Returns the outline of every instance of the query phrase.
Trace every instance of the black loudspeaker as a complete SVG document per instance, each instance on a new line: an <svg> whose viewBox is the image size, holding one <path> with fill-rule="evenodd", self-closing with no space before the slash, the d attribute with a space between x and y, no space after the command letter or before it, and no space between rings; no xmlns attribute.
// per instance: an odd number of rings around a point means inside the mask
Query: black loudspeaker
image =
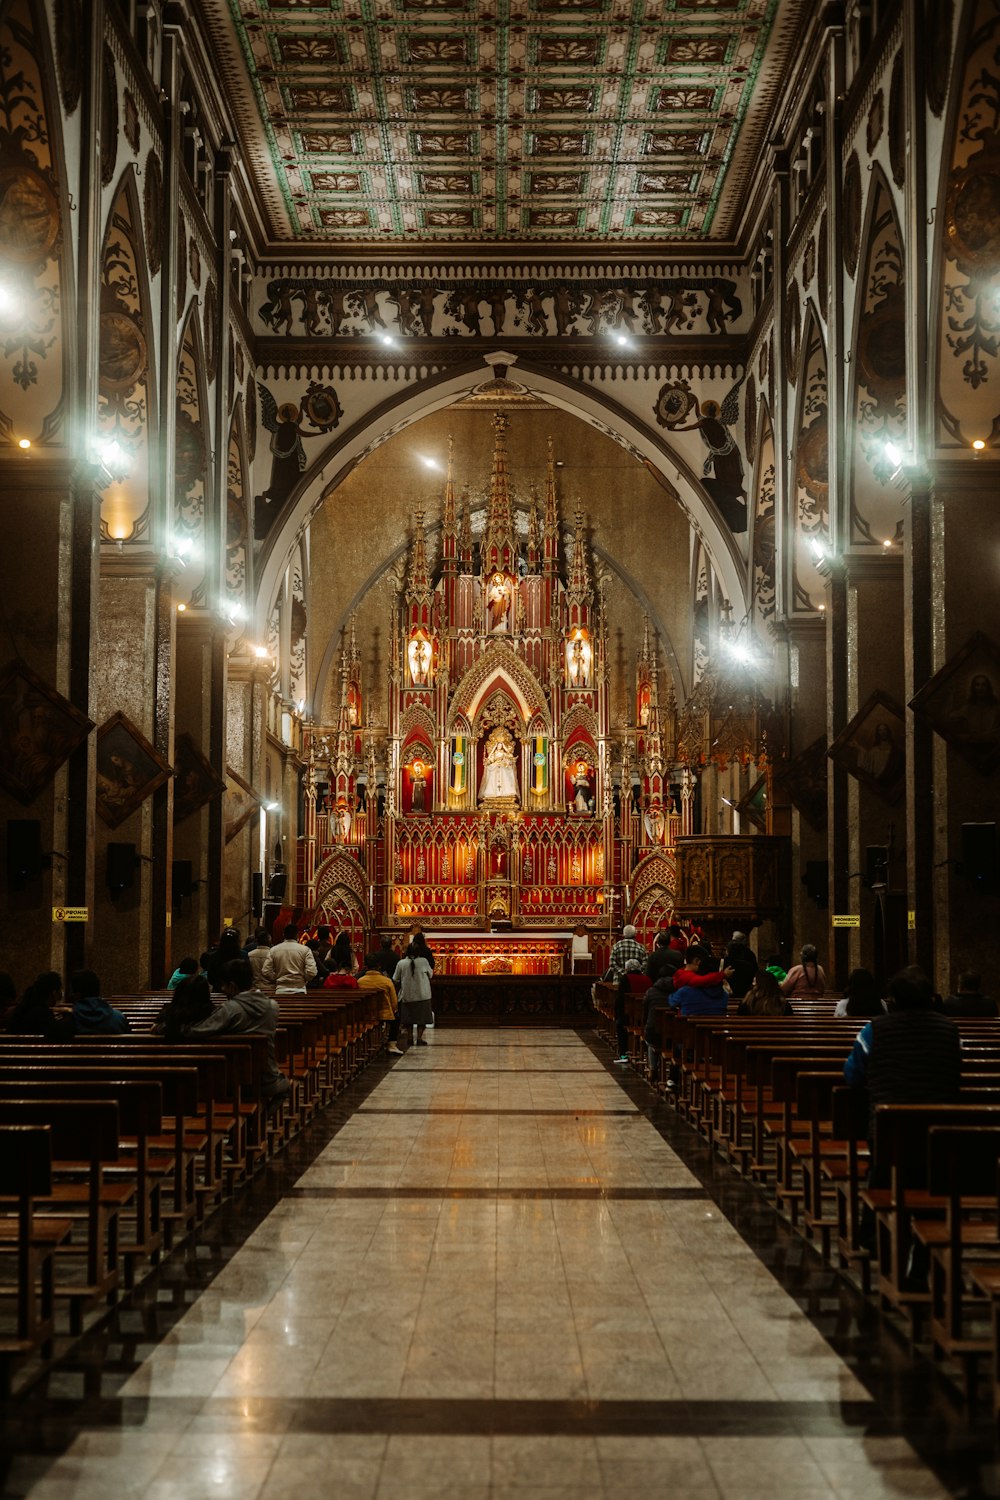
<svg viewBox="0 0 1000 1500"><path fill-rule="evenodd" d="M963 876L979 884L992 886L998 881L997 824L993 823L965 823L961 825L961 863Z"/></svg>
<svg viewBox="0 0 1000 1500"><path fill-rule="evenodd" d="M253 915L258 924L261 920L263 905L263 877L261 872L255 870L252 874L252 883L251 898Z"/></svg>
<svg viewBox="0 0 1000 1500"><path fill-rule="evenodd" d="M193 891L193 877L192 860L175 860L172 865L172 898L174 903L190 897Z"/></svg>
<svg viewBox="0 0 1000 1500"><path fill-rule="evenodd" d="M133 888L135 875L136 860L136 847L134 843L112 842L107 845L106 854L106 885L112 897L117 897L125 891Z"/></svg>
<svg viewBox="0 0 1000 1500"><path fill-rule="evenodd" d="M807 861L805 865L805 871L802 882L810 899L821 909L828 907L829 861Z"/></svg>
<svg viewBox="0 0 1000 1500"><path fill-rule="evenodd" d="M866 846L866 881L869 887L879 885L888 886L888 867L889 851L887 846Z"/></svg>
<svg viewBox="0 0 1000 1500"><path fill-rule="evenodd" d="M270 900L281 901L285 897L287 882L287 874L283 871L272 873L268 883L268 896Z"/></svg>
<svg viewBox="0 0 1000 1500"><path fill-rule="evenodd" d="M40 878L43 868L43 859L41 847L41 822L35 819L8 819L7 824L7 877L10 888L15 891L21 891Z"/></svg>

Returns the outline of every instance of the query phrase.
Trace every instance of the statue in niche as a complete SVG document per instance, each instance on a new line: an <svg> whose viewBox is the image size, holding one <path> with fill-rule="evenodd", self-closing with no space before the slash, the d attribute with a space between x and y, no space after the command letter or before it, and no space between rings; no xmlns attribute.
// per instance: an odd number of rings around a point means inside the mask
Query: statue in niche
<svg viewBox="0 0 1000 1500"><path fill-rule="evenodd" d="M590 686L591 647L579 629L568 646L569 685L576 689L584 689Z"/></svg>
<svg viewBox="0 0 1000 1500"><path fill-rule="evenodd" d="M493 729L487 739L483 780L480 792L480 801L501 801L517 803L518 797L515 745L512 735L503 726Z"/></svg>
<svg viewBox="0 0 1000 1500"><path fill-rule="evenodd" d="M411 682L415 686L425 686L429 684L432 651L430 643L423 635L418 635L410 640L407 651Z"/></svg>
<svg viewBox="0 0 1000 1500"><path fill-rule="evenodd" d="M589 776L589 768L586 762L582 759L577 762L573 778L574 794L573 809L575 813L587 814L590 810L591 802L591 784Z"/></svg>
<svg viewBox="0 0 1000 1500"><path fill-rule="evenodd" d="M492 576L487 590L488 628L489 633L509 633L511 626L511 619L513 599L513 584L511 579L498 571Z"/></svg>
<svg viewBox="0 0 1000 1500"><path fill-rule="evenodd" d="M426 810L426 790L427 786L426 769L422 760L415 760L412 766L411 779L412 790L411 803L411 813L416 814L424 814Z"/></svg>

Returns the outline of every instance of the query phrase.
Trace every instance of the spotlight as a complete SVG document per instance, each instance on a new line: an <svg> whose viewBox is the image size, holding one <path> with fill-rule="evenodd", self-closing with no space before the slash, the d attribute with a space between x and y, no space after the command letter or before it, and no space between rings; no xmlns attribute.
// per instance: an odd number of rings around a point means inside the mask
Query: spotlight
<svg viewBox="0 0 1000 1500"><path fill-rule="evenodd" d="M27 450L31 448L31 441L26 438L21 438L18 442L18 447L23 450Z"/></svg>
<svg viewBox="0 0 1000 1500"><path fill-rule="evenodd" d="M186 612L187 607L185 603L178 603L176 607L178 613Z"/></svg>
<svg viewBox="0 0 1000 1500"><path fill-rule="evenodd" d="M883 540L883 548L887 549L891 548L892 544L892 540L888 538Z"/></svg>
<svg viewBox="0 0 1000 1500"><path fill-rule="evenodd" d="M985 440L978 438L972 441L972 448L977 452L985 450L986 445Z"/></svg>
<svg viewBox="0 0 1000 1500"><path fill-rule="evenodd" d="M241 603L237 602L227 601L223 606L224 609L230 622L241 621L246 618L246 609Z"/></svg>
<svg viewBox="0 0 1000 1500"><path fill-rule="evenodd" d="M435 458L421 454L420 460L424 466L430 469L436 470L440 469L440 464Z"/></svg>
<svg viewBox="0 0 1000 1500"><path fill-rule="evenodd" d="M173 556L183 563L191 556L193 548L193 544L190 538L184 537L177 537L171 542Z"/></svg>
<svg viewBox="0 0 1000 1500"><path fill-rule="evenodd" d="M817 560L822 560L826 555L826 550L822 542L815 538L811 538L809 542L810 549Z"/></svg>
<svg viewBox="0 0 1000 1500"><path fill-rule="evenodd" d="M14 312L18 306L18 302L16 298L6 286L0 285L0 315L7 314Z"/></svg>
<svg viewBox="0 0 1000 1500"><path fill-rule="evenodd" d="M627 336L620 332L618 332L613 335L615 343L622 347L631 347L631 342Z"/></svg>
<svg viewBox="0 0 1000 1500"><path fill-rule="evenodd" d="M892 463L897 466L900 464L902 456L900 450L894 442L887 441L884 446L885 454Z"/></svg>
<svg viewBox="0 0 1000 1500"><path fill-rule="evenodd" d="M279 810L279 803L275 801L271 801L264 804L264 810L267 812L272 813Z"/></svg>
<svg viewBox="0 0 1000 1500"><path fill-rule="evenodd" d="M257 659L267 659L269 654L268 649L263 646L254 646L254 654Z"/></svg>
<svg viewBox="0 0 1000 1500"><path fill-rule="evenodd" d="M389 334L386 331L378 334L379 341L386 347L396 347L396 340Z"/></svg>

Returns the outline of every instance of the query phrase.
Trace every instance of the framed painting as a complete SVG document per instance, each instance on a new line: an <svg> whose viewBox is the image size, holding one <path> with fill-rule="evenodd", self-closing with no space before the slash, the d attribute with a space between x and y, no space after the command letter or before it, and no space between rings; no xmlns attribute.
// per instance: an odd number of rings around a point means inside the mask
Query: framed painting
<svg viewBox="0 0 1000 1500"><path fill-rule="evenodd" d="M226 771L226 788L224 808L224 834L226 844L230 842L240 833L251 817L259 811L263 800L245 780L228 765Z"/></svg>
<svg viewBox="0 0 1000 1500"><path fill-rule="evenodd" d="M826 828L828 818L827 795L828 771L826 737L822 735L785 764L778 763L774 766L771 794L772 807L788 801L802 815L812 828L820 832Z"/></svg>
<svg viewBox="0 0 1000 1500"><path fill-rule="evenodd" d="M174 804L174 823L179 822L192 815L216 797L223 795L226 789L226 783L215 771L188 733L183 733L176 738L174 758L174 774L176 778Z"/></svg>
<svg viewBox="0 0 1000 1500"><path fill-rule="evenodd" d="M886 694L877 689L832 743L827 753L832 760L888 802L896 802L903 792L905 767L905 721L903 709Z"/></svg>
<svg viewBox="0 0 1000 1500"><path fill-rule="evenodd" d="M965 644L917 693L910 703L913 712L952 746L982 774L989 775L1000 763L1000 648L982 632L976 632Z"/></svg>
<svg viewBox="0 0 1000 1500"><path fill-rule="evenodd" d="M119 710L99 728L97 738L96 801L97 811L109 827L116 828L140 806L144 800L163 785L172 774L171 768L133 722Z"/></svg>
<svg viewBox="0 0 1000 1500"><path fill-rule="evenodd" d="M69 757L83 742L94 726L89 718L23 663L15 660L0 673L0 785L24 806L34 801Z"/></svg>

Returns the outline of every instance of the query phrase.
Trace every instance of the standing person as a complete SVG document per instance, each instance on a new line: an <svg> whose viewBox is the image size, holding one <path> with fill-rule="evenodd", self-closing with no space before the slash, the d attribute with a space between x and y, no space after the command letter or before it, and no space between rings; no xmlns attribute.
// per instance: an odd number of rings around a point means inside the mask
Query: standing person
<svg viewBox="0 0 1000 1500"><path fill-rule="evenodd" d="M377 971L391 980L400 957L393 946L390 937L382 935L379 946L365 957L364 966L365 970L369 972Z"/></svg>
<svg viewBox="0 0 1000 1500"><path fill-rule="evenodd" d="M317 976L317 965L312 952L304 945L297 941L297 925L289 922L284 929L283 941L271 947L262 967L261 976L265 983L273 984L276 995L298 995L305 993L307 981Z"/></svg>
<svg viewBox="0 0 1000 1500"><path fill-rule="evenodd" d="M417 955L426 959L432 971L436 968L434 956L427 943L423 928L418 924L413 924L410 930L411 936L411 944L415 947Z"/></svg>
<svg viewBox="0 0 1000 1500"><path fill-rule="evenodd" d="M262 972L271 948L271 940L268 931L262 927L257 929L255 936L256 944L247 957L253 974L254 986L259 988L262 981Z"/></svg>
<svg viewBox="0 0 1000 1500"><path fill-rule="evenodd" d="M746 934L735 930L723 956L723 964L733 969L730 985L734 997L742 1000L747 995L758 971L758 960L748 945Z"/></svg>
<svg viewBox="0 0 1000 1500"><path fill-rule="evenodd" d="M678 952L683 956L686 952L688 945L681 928L678 924L672 924L667 928L668 933L669 945L672 950Z"/></svg>
<svg viewBox="0 0 1000 1500"><path fill-rule="evenodd" d="M101 984L94 971L80 970L71 977L70 988L73 999L73 1018L76 1035L127 1033L131 1030L129 1022L121 1012L111 1006L101 995Z"/></svg>
<svg viewBox="0 0 1000 1500"><path fill-rule="evenodd" d="M609 966L604 976L605 982L619 983L626 972L626 964L633 959L643 969L649 956L644 946L637 941L637 931L634 925L628 924L622 928L622 936L612 947L609 959Z"/></svg>
<svg viewBox="0 0 1000 1500"><path fill-rule="evenodd" d="M354 972L354 959L349 934L345 932L341 932L331 950L329 969L322 986L324 990L355 990L359 987Z"/></svg>
<svg viewBox="0 0 1000 1500"><path fill-rule="evenodd" d="M982 993L980 973L968 971L959 975L957 993L944 1000L942 1008L945 1014L973 1017L995 1017L998 1013L997 1002Z"/></svg>
<svg viewBox="0 0 1000 1500"><path fill-rule="evenodd" d="M262 1095L270 1101L290 1092L290 1084L277 1065L274 1039L279 1015L279 1007L276 1000L264 994L254 986L253 973L248 960L240 958L231 961L220 978L225 999L203 1020L188 1027L186 1037L232 1033L257 1033L267 1036L267 1062L262 1081Z"/></svg>
<svg viewBox="0 0 1000 1500"><path fill-rule="evenodd" d="M789 970L781 986L784 994L793 998L808 999L821 999L825 992L826 978L824 971L817 961L817 947L808 943L801 948L801 962Z"/></svg>
<svg viewBox="0 0 1000 1500"><path fill-rule="evenodd" d="M652 984L656 984L665 974L671 977L683 964L683 954L671 947L669 935L666 931L660 931L656 938L653 952L650 956L646 965L646 974Z"/></svg>
<svg viewBox="0 0 1000 1500"><path fill-rule="evenodd" d="M431 1001L431 985L432 965L418 946L416 937L408 947L406 953L397 965L393 978L399 997L399 1007L402 1032L408 1039L412 1033L412 1026L417 1027L416 1046L428 1045L424 1037L424 1031L432 1016Z"/></svg>
<svg viewBox="0 0 1000 1500"><path fill-rule="evenodd" d="M365 966L359 971L357 978L357 986L360 990L375 991L379 994L380 1008L380 1020L388 1024L388 1041L387 1052L393 1055L401 1055L401 1050L398 1044L399 1028L398 1001L393 979L377 968Z"/></svg>

